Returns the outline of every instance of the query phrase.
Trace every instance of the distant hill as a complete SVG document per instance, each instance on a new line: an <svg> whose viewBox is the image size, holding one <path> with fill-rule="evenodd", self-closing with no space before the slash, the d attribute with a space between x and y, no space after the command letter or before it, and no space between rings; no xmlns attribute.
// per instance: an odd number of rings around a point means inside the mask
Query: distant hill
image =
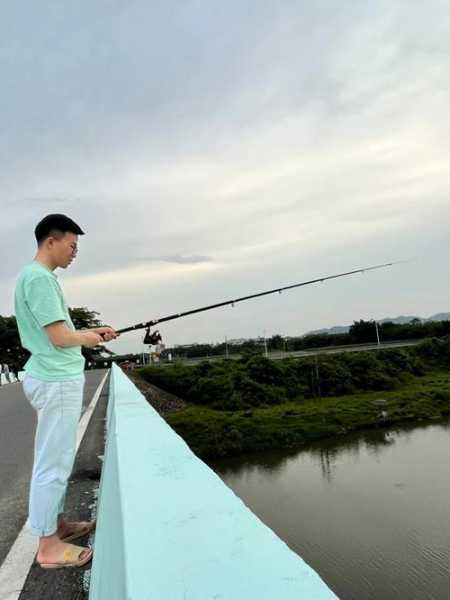
<svg viewBox="0 0 450 600"><path fill-rule="evenodd" d="M439 321L450 320L450 313L439 313L427 319L424 319L425 322L435 321Z"/></svg>
<svg viewBox="0 0 450 600"><path fill-rule="evenodd" d="M413 316L400 316L393 318L387 318L379 319L377 323L391 322L398 324L403 324L408 323L415 319L418 319L423 322L428 322L450 320L450 313L438 313L428 318L424 318ZM332 335L337 334L348 333L350 326L334 326L334 327L310 331L303 335L328 334Z"/></svg>

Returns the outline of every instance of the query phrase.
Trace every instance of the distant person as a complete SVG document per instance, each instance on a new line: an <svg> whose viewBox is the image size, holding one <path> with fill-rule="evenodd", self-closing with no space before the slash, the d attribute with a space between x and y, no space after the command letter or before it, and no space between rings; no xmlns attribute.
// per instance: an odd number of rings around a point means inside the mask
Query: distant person
<svg viewBox="0 0 450 600"><path fill-rule="evenodd" d="M81 346L92 348L104 341L109 341L118 336L111 327L101 327L79 331L75 330L64 295L54 271L57 267L66 269L76 257L78 246L78 236L85 234L72 219L60 214L51 214L42 219L34 229L38 248L33 261L23 267L16 280L15 297L15 311L21 343L31 354L24 368L23 391L38 416L34 448L34 461L30 487L29 515L32 534L40 537L36 560L44 568L75 567L85 565L92 557L92 549L67 543L94 530L95 522L68 522L63 517L67 483L75 461L77 429L81 411L85 376L84 372L85 360L81 352Z"/></svg>
<svg viewBox="0 0 450 600"><path fill-rule="evenodd" d="M9 377L9 372L6 364L0 363L0 384L10 382Z"/></svg>
<svg viewBox="0 0 450 600"><path fill-rule="evenodd" d="M8 364L5 363L3 367L3 372L4 370L5 377L8 383L11 383L10 372Z"/></svg>

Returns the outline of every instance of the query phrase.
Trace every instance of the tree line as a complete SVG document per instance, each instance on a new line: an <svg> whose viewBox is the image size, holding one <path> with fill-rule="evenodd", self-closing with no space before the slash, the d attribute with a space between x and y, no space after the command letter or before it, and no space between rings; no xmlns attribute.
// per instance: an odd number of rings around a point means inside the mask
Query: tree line
<svg viewBox="0 0 450 600"><path fill-rule="evenodd" d="M377 342L377 333L374 321L359 320L353 322L348 333L333 334L321 333L287 338L280 335L274 335L266 340L268 351L298 351L312 348ZM439 338L450 335L450 321L423 322L418 319L413 319L410 323L400 324L387 321L378 325L378 332L381 341L398 341L412 339L421 339L431 337ZM216 344L193 344L189 346L166 348L165 355L171 352L173 357L194 358L209 356L225 356L227 351L240 354L248 352L261 352L262 340L249 339L239 344L228 344L224 342Z"/></svg>

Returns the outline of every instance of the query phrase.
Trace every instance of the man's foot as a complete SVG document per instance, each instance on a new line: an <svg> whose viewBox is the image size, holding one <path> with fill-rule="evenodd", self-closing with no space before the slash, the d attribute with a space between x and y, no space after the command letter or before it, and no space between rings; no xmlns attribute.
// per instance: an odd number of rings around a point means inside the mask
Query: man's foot
<svg viewBox="0 0 450 600"><path fill-rule="evenodd" d="M68 522L65 521L58 527L57 534L59 538L63 541L69 541L77 539L89 533L94 530L96 525L96 521Z"/></svg>
<svg viewBox="0 0 450 600"><path fill-rule="evenodd" d="M93 552L91 548L83 547L58 541L44 550L39 550L36 559L39 565L43 568L79 567L84 565L92 559Z"/></svg>

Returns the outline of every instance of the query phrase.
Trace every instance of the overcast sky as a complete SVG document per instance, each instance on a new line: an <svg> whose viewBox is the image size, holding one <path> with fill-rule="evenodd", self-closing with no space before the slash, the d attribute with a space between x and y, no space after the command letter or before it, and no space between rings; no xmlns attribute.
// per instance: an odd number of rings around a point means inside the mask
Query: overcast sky
<svg viewBox="0 0 450 600"><path fill-rule="evenodd" d="M367 4L360 1L187 1L101 0L80 2L3 0L0 10L0 168L1 172L0 273L0 315L13 315L13 295L16 273L35 256L34 225L49 212L66 213L87 232L79 238L79 256L69 269L56 271L70 307L83 306L99 312L103 321L118 328L222 300L304 280L394 260L416 258L414 262L321 284L182 319L160 327L167 344L275 334L294 335L359 319L406 315L426 316L450 310L448 276L450 225L450 13L447 1L390 0ZM133 332L108 345L117 352L140 350L142 335Z"/></svg>

